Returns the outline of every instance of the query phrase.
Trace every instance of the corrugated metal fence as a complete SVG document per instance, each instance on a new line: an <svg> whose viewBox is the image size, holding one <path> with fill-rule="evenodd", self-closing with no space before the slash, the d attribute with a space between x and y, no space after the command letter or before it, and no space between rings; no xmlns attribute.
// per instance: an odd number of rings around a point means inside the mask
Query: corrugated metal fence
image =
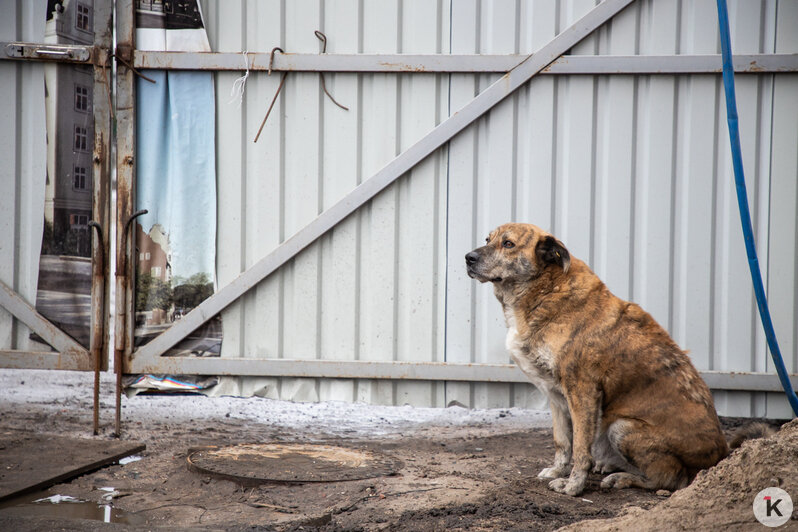
<svg viewBox="0 0 798 532"><path fill-rule="evenodd" d="M46 169L45 144L44 71L41 64L24 64L0 61L0 120L5 125L0 131L0 246L0 280L30 302L35 303L44 215L44 194ZM0 20L0 40L44 41L44 6L36 6L30 3L9 3L3 3L4 13ZM0 306L0 349L27 351L43 347L29 340L30 332L24 324L15 320L7 310Z"/></svg>
<svg viewBox="0 0 798 532"><path fill-rule="evenodd" d="M474 286L461 269L460 256L493 226L505 220L531 221L556 233L575 255L585 259L616 295L639 302L685 347L700 370L739 371L772 371L753 296L736 208L720 75L540 76L451 144L449 193L448 360L503 360L504 325L489 290ZM779 75L739 75L737 83L748 186L763 270L767 273L769 296L789 368L796 369L795 317L796 152L798 77ZM698 2L637 2L570 52L574 55L644 55L717 54L719 49L714 1ZM462 13L460 3L453 4L453 36L462 23L464 45L451 53L470 51L531 52L591 4L573 2L556 9L553 5L482 4L483 12ZM792 4L739 2L733 5L732 25L734 53L795 53L798 14ZM720 412L745 415L779 411L789 418L787 404L758 394L717 392L716 399ZM474 93L475 77L461 75L452 80L453 109ZM513 396L511 391L492 385L478 403L499 404Z"/></svg>
<svg viewBox="0 0 798 532"><path fill-rule="evenodd" d="M224 313L223 356L282 356L286 358L444 361L447 180L447 154L443 151L434 155L334 229ZM326 84L336 99L351 109L347 112L331 104L322 92L318 73L289 73L282 94L257 144L251 143L280 78L276 75L250 78L241 110L225 102L237 72L217 75L219 146L219 251L218 273L220 285L231 279L338 200L440 122L449 113L447 74L326 74ZM328 53L448 53L450 7L440 2L392 3L244 2L210 5L206 15L212 47L217 51L268 50L279 45L287 52L319 53L316 28L328 34ZM266 395L304 400L333 399L386 403L444 405L444 384L283 379L244 386L245 392L266 386Z"/></svg>
<svg viewBox="0 0 798 532"><path fill-rule="evenodd" d="M734 200L719 74L577 75L538 76L328 234L224 312L224 356L507 363L502 316L489 287L479 286L465 276L461 258L493 227L508 220L529 221L550 229L563 239L574 254L588 261L616 294L640 302L687 348L700 370L770 371L750 285ZM250 78L242 108L226 101L237 72L217 74L219 189L219 280L224 285L496 80L500 74L327 73L327 87L350 111L343 111L324 98L317 73L291 73L258 145L251 142L280 77L260 74ZM322 29L329 38L328 53L417 54L527 54L533 52L594 6L594 2L396 2L266 2L208 3L205 13L213 49L220 52L263 51L279 45L288 53L317 53L320 46L312 31ZM747 174L762 262L788 365L795 366L796 103L796 74L739 75L738 84ZM637 2L570 51L571 55L698 55L719 53L714 2L642 2ZM473 406L540 405L540 398L527 385L276 379L232 384L228 389L302 400L335 399L438 406L454 400ZM736 3L731 13L736 54L795 53L796 12L790 3ZM762 414L785 406L760 394L718 392L718 406L723 413Z"/></svg>
<svg viewBox="0 0 798 532"><path fill-rule="evenodd" d="M489 287L479 286L465 276L461 258L495 225L510 220L531 221L557 233L575 254L585 259L619 296L640 302L687 347L701 370L768 371L765 343L759 329L735 210L718 75L595 75L566 76L539 76L385 191L224 313L224 356L506 363L503 320ZM347 113L324 100L317 73L291 73L260 143L251 144L264 106L276 89L279 78L262 75L250 79L241 111L224 101L238 72L217 75L219 107L220 283L233 278L498 78L499 74L328 74L327 83L338 100L352 108ZM593 6L594 2L397 2L391 3L247 2L209 5L205 11L213 49L220 51L265 50L278 45L291 54L319 52L313 29L323 29L329 38L328 53L531 54ZM796 234L794 150L776 150L775 144L795 145L795 74L741 75L738 82L749 185L763 260L785 352L794 356L794 243L766 244ZM570 52L574 55L639 55L718 54L714 2L637 2ZM455 399L471 406L539 405L541 399L528 385L277 379L242 383L243 391L303 400L336 399L439 406ZM798 19L786 5L738 3L732 13L736 54L795 53L790 29ZM764 394L718 392L718 407L724 413L762 414L777 408ZM786 261L788 273L769 266Z"/></svg>
<svg viewBox="0 0 798 532"><path fill-rule="evenodd" d="M519 378L478 378L496 364L508 364L501 313L490 288L466 277L462 259L494 226L510 220L532 222L556 233L575 255L587 261L617 295L640 303L668 328L706 376L716 371L718 389L757 389L746 384L730 386L736 372L772 372L751 289L736 209L722 98L716 15L714 1L639 0L404 175L223 311L223 358L403 362L473 364L471 379L393 380L317 369L317 378L225 377L216 393L253 394L297 400L359 400L376 403L444 406L454 400L472 407L545 406L543 397ZM220 68L216 75L218 208L217 273L220 288L235 279L501 77L501 73L544 45L597 5L594 1L319 1L202 1L211 49L240 56L240 66ZM776 328L791 372L798 368L796 257L798 253L798 75L794 65L779 73L756 62L741 66L737 84L746 171L756 234ZM264 53L279 45L281 64L304 61L321 50L314 29L328 35L327 60L345 53L397 58L397 54L424 54L427 64L448 56L483 54L503 68L408 73L387 60L368 72L326 72L326 87L349 111L337 107L324 96L318 71L291 71L257 145L252 142L281 77L264 72ZM732 42L735 54L794 54L798 52L798 3L741 1L731 3ZM789 416L787 402L774 392L715 391L721 414ZM241 106L230 101L230 89L246 65L241 52L259 52L259 70L250 72ZM20 172L9 182L21 187ZM143 54L137 65L148 68Z"/></svg>

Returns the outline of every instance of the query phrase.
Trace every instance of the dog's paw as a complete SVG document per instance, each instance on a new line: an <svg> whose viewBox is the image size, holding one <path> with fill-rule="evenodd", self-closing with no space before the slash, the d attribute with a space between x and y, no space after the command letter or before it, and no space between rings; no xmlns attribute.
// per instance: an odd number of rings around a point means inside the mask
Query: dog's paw
<svg viewBox="0 0 798 532"><path fill-rule="evenodd" d="M572 496L579 496L584 490L584 481L580 481L568 478L558 478L549 483L549 488L554 491Z"/></svg>
<svg viewBox="0 0 798 532"><path fill-rule="evenodd" d="M593 473L602 474L606 474L615 472L620 469L613 463L608 461L606 462L597 462L594 466L592 470Z"/></svg>
<svg viewBox="0 0 798 532"><path fill-rule="evenodd" d="M623 489L628 488L634 485L633 478L631 474L620 472L618 473L614 473L607 476L601 481L601 488L606 489Z"/></svg>
<svg viewBox="0 0 798 532"><path fill-rule="evenodd" d="M565 467L558 467L554 466L554 467L545 468L538 473L538 478L545 479L556 479L560 478L567 477L569 473L569 468Z"/></svg>

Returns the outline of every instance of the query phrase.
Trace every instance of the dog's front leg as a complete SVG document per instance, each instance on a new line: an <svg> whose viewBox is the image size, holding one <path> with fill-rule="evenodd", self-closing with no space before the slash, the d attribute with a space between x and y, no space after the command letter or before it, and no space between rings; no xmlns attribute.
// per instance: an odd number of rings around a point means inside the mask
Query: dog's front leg
<svg viewBox="0 0 798 532"><path fill-rule="evenodd" d="M589 389L578 385L566 390L566 394L573 428L573 456L574 464L569 477L556 479L549 484L550 489L573 496L579 495L583 492L588 474L593 465L591 450L595 437L600 405L600 394L597 390Z"/></svg>
<svg viewBox="0 0 798 532"><path fill-rule="evenodd" d="M553 435L555 446L555 451L554 466L545 468L538 474L538 478L544 478L553 479L565 477L569 472L569 466L572 455L572 426L570 417L564 397L563 396L550 398L550 408L552 416L553 428Z"/></svg>

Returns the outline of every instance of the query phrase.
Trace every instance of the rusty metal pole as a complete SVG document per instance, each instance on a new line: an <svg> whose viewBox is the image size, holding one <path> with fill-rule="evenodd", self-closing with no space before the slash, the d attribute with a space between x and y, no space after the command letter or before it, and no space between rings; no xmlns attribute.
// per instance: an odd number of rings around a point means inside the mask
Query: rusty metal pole
<svg viewBox="0 0 798 532"><path fill-rule="evenodd" d="M132 321L128 319L132 306L132 263L128 259L129 255L128 240L125 229L132 214L135 198L135 77L131 69L117 62L117 99L116 106L117 128L117 152L116 163L117 167L116 258L116 309L114 359L114 367L116 375L115 404L115 434L118 438L121 434L121 404L122 378L125 368L126 357L131 352L132 344L131 339ZM135 40L134 26L135 18L135 6L133 0L122 0L117 3L117 42L116 55L124 61L131 63Z"/></svg>
<svg viewBox="0 0 798 532"><path fill-rule="evenodd" d="M94 366L93 424L93 435L99 435L99 408L100 374L102 367L102 358L104 342L105 290L105 282L107 267L105 263L104 236L101 225L92 219L88 224L95 229L96 236L93 240L92 249L92 292L91 297L92 305L91 328L90 351ZM102 161L102 153L105 149L95 146L95 165L100 165ZM95 203L95 210L99 210L97 205Z"/></svg>
<svg viewBox="0 0 798 532"><path fill-rule="evenodd" d="M113 44L113 0L101 0L94 3L94 43L97 55L94 62L94 95L93 108L94 130L93 167L93 209L91 225L95 231L95 237L92 241L92 276L91 299L92 303L90 353L93 359L94 371L93 430L94 435L99 434L99 413L100 371L107 369L109 286L106 281L110 272L108 257L109 242L110 206L111 164L110 157L111 119L113 112L110 97L110 88L106 69L109 65L110 55Z"/></svg>

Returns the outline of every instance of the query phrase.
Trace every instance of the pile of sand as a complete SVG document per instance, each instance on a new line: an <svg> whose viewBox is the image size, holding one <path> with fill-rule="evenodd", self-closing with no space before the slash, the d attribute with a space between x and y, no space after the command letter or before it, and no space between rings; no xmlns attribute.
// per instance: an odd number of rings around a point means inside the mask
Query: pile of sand
<svg viewBox="0 0 798 532"><path fill-rule="evenodd" d="M728 457L709 470L702 471L691 485L674 493L669 499L648 510L630 506L620 517L607 520L582 521L560 530L620 531L625 530L722 530L727 531L765 529L754 517L752 507L756 494L766 487L778 487L790 494L796 508L790 521L781 528L798 529L798 441L798 418L782 426L778 433L769 437L746 441Z"/></svg>

